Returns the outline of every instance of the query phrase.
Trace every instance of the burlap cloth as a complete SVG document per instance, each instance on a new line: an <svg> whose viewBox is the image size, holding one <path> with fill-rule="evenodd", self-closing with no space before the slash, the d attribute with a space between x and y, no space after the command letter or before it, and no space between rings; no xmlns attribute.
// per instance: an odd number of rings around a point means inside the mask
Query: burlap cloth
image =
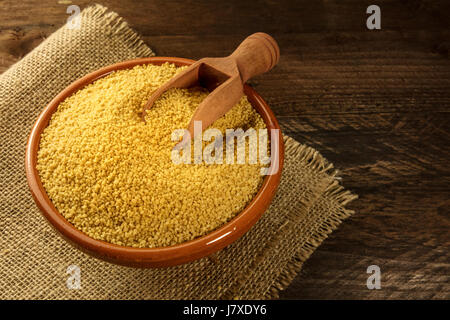
<svg viewBox="0 0 450 320"><path fill-rule="evenodd" d="M95 259L75 249L56 234L37 209L28 189L24 171L24 153L27 137L38 114L53 97L74 80L98 68L124 60L154 55L151 51L118 15L100 6L86 8L82 13L81 29L61 28L25 57L0 76L1 145L0 262L0 299L67 299L212 299L235 298L252 299L277 297L278 291L288 286L305 261L315 249L342 221L353 213L343 206L356 197L339 185L331 165L315 150L285 136L286 149L285 168L277 195L270 208L259 221L244 237L212 257L206 258L184 265L162 269L142 269L122 267ZM81 290L68 290L66 283L68 266L74 264L81 268Z"/></svg>

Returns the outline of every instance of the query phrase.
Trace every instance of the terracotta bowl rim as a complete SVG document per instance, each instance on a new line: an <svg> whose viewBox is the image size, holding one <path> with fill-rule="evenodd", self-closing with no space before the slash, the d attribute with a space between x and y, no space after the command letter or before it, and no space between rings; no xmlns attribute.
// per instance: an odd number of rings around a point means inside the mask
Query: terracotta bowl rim
<svg viewBox="0 0 450 320"><path fill-rule="evenodd" d="M275 194L280 181L284 158L284 145L280 127L273 113L265 101L250 86L246 85L244 90L252 105L262 116L268 128L279 129L279 157L275 160L279 161L279 171L273 175L265 176L261 187L251 202L238 214L231 220L208 234L186 242L166 247L144 248L137 248L118 245L94 239L77 229L60 214L49 198L43 186L36 168L37 156L41 134L47 125L52 115L62 101L76 91L81 89L86 85L116 70L132 68L137 65L149 63L159 65L166 62L173 63L179 66L192 64L195 60L173 57L151 57L130 60L113 64L90 73L72 83L57 95L43 110L38 117L32 129L26 146L25 165L26 176L31 193L37 205L50 224L68 241L83 251L102 259L119 264L131 266L157 267L181 264L204 257L221 249L238 239L252 227L268 207Z"/></svg>

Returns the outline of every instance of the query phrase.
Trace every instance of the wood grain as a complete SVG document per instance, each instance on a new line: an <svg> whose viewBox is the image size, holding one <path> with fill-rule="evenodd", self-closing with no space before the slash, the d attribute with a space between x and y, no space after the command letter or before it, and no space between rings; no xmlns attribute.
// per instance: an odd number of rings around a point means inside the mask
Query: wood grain
<svg viewBox="0 0 450 320"><path fill-rule="evenodd" d="M381 30L370 31L365 27L366 9L373 2L352 0L318 1L146 1L139 2L111 0L98 2L119 13L138 31L157 54L197 59L206 56L224 56L250 33L261 31L274 35L281 49L280 64L268 74L254 79L250 83L271 105L285 133L317 149L339 169L344 185L361 197L349 206L357 212L324 242L306 263L290 287L280 295L286 299L424 299L450 299L450 218L449 211L450 171L448 167L450 138L449 132L450 86L450 4L446 1L377 1L382 13ZM0 6L0 73L25 55L66 21L66 4L58 4L56 0L29 1L2 0ZM382 273L382 290L367 290L367 267L373 264L379 265ZM84 9L91 1L72 1Z"/></svg>

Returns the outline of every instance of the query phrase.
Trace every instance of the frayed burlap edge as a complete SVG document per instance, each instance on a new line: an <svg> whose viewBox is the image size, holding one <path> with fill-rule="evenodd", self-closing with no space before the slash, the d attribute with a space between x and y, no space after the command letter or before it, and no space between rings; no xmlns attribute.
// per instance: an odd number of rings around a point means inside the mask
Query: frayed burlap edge
<svg viewBox="0 0 450 320"><path fill-rule="evenodd" d="M293 210L289 213L288 218L275 235L268 241L266 246L249 266L240 272L240 276L229 289L221 298L229 300L234 299L241 299L239 292L240 287L250 276L251 272L258 264L263 263L264 259L279 242L279 239L288 225L296 224L301 217L301 213L310 211L319 197L326 197L327 200L335 202L338 206L337 210L323 221L318 230L297 252L268 289L261 297L263 299L278 299L281 291L287 288L301 269L303 264L328 236L331 233L339 226L342 221L354 214L353 210L345 209L345 205L359 197L345 189L340 183L340 177L338 177L338 170L335 170L333 164L329 163L318 151L311 147L301 144L291 137L284 135L285 154L297 156L299 162L306 162L310 168L318 174L326 174L331 178L328 184L323 187L324 193L315 193L311 189L305 197L296 204L297 210Z"/></svg>
<svg viewBox="0 0 450 320"><path fill-rule="evenodd" d="M130 49L135 50L138 56L155 56L155 54L145 43L141 38L139 34L129 26L127 22L115 12L110 10L106 7L99 4L94 4L86 8L90 10L83 10L83 12L93 18L99 18L109 26L110 32L111 35L115 35L120 40L124 42Z"/></svg>
<svg viewBox="0 0 450 320"><path fill-rule="evenodd" d="M286 267L268 290L264 297L266 299L275 299L279 298L279 293L288 287L295 277L300 271L304 263L324 240L346 219L355 213L353 210L345 209L345 205L358 198L358 196L345 189L340 183L340 179L338 176L338 170L335 170L333 164L329 163L319 152L312 148L298 143L293 143L295 140L285 135L285 153L301 154L304 160L310 162L312 167L319 172L324 172L328 174L333 178L330 184L328 185L324 194L328 199L339 204L339 210L337 210L324 221L320 228L321 232L310 238L291 260ZM293 211L293 224L298 216L297 211ZM275 243L277 239L273 239L270 243Z"/></svg>
<svg viewBox="0 0 450 320"><path fill-rule="evenodd" d="M146 44L141 38L140 34L133 30L124 19L115 12L99 4L91 4L80 12L81 20L83 17L96 19L101 24L106 26L108 34L115 37L121 41L130 49L134 51L137 57L148 57L155 56L155 53ZM45 39L38 47L44 46L49 41L53 41L51 36ZM9 67L2 75L12 69L16 64L21 63L23 59L22 59ZM24 58L30 54L35 50L31 50Z"/></svg>

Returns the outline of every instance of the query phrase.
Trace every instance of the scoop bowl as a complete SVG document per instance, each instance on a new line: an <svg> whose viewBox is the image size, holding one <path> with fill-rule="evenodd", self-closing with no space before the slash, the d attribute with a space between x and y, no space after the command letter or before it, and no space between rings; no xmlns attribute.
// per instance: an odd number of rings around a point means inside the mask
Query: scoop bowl
<svg viewBox="0 0 450 320"><path fill-rule="evenodd" d="M248 85L244 85L244 92L251 104L263 119L268 129L279 129L278 143L279 151L272 161L278 161L278 170L274 174L265 176L261 187L251 202L237 215L231 220L214 231L193 240L172 246L156 248L136 248L117 245L103 241L94 239L77 229L59 213L47 194L43 186L36 168L40 137L60 103L68 97L88 84L117 70L132 68L137 65L146 64L160 65L167 62L180 66L187 66L195 62L194 60L172 57L153 57L132 60L118 63L95 71L74 82L56 96L42 111L32 129L27 143L25 161L26 176L31 193L37 205L51 226L67 241L79 249L95 257L117 264L136 267L166 267L185 263L205 257L222 249L238 239L248 231L258 220L266 210L274 197L280 181L284 159L284 146L280 127L273 113L265 101Z"/></svg>

